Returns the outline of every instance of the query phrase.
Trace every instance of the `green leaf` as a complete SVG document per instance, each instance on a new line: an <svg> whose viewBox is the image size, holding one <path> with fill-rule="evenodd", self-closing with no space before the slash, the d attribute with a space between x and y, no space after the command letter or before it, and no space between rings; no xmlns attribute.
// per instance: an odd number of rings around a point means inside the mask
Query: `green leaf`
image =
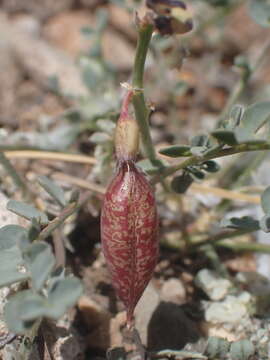
<svg viewBox="0 0 270 360"><path fill-rule="evenodd" d="M54 319L60 318L70 306L74 305L78 298L82 292L82 286L79 280L74 277L70 277L63 279L58 279L51 282L51 287L48 294L48 298L42 296L29 290L22 291L13 296L6 305L4 309L4 314L5 320L10 330L16 333L24 333L32 327L36 319L43 317L48 317Z"/></svg>
<svg viewBox="0 0 270 360"><path fill-rule="evenodd" d="M268 0L252 0L250 1L249 10L250 16L252 17L255 22L264 27L269 27L270 25L270 4Z"/></svg>
<svg viewBox="0 0 270 360"><path fill-rule="evenodd" d="M210 359L223 358L228 352L230 347L230 343L226 340L221 338L215 337L210 337L208 341L205 353L209 358Z"/></svg>
<svg viewBox="0 0 270 360"><path fill-rule="evenodd" d="M252 135L260 128L269 120L270 120L270 102L264 102L256 103L248 107L247 108L243 115L241 122L241 130L243 130L244 129L247 134Z"/></svg>
<svg viewBox="0 0 270 360"><path fill-rule="evenodd" d="M269 233L270 231L270 217L269 215L265 215L260 221L260 227L264 232Z"/></svg>
<svg viewBox="0 0 270 360"><path fill-rule="evenodd" d="M270 186L268 187L264 190L264 191L261 196L261 205L263 210L266 214L270 214Z"/></svg>
<svg viewBox="0 0 270 360"><path fill-rule="evenodd" d="M267 144L268 143L267 141L262 139L252 138L242 129L239 128L235 131L239 134L237 134L238 143L241 144L257 145Z"/></svg>
<svg viewBox="0 0 270 360"><path fill-rule="evenodd" d="M244 107L241 105L237 104L233 106L231 111L230 113L230 117L229 126L232 130L233 129L239 125L241 121L244 111Z"/></svg>
<svg viewBox="0 0 270 360"><path fill-rule="evenodd" d="M67 309L75 304L82 291L82 286L79 280L74 277L70 277L63 279L58 279L51 282L51 287L48 294L48 298L42 296L29 290L22 291L11 297L4 309L4 314L5 320L10 330L16 333L23 333L30 329L33 325L35 320L42 317L48 317L54 319L58 319L65 313Z"/></svg>
<svg viewBox="0 0 270 360"><path fill-rule="evenodd" d="M182 194L186 192L194 180L193 179L188 173L183 173L182 175L174 177L171 183L171 186L173 190L177 193L178 193Z"/></svg>
<svg viewBox="0 0 270 360"><path fill-rule="evenodd" d="M34 288L37 292L43 287L44 283L47 279L53 268L55 264L55 258L52 253L50 245L44 242L41 241L34 243L24 250L23 256L28 269L31 274L32 282Z"/></svg>
<svg viewBox="0 0 270 360"><path fill-rule="evenodd" d="M31 242L37 239L41 231L41 227L37 220L35 218L31 220L31 225L28 230L28 237L30 242Z"/></svg>
<svg viewBox="0 0 270 360"><path fill-rule="evenodd" d="M211 5L214 6L218 6L225 7L229 5L230 1L231 0L203 0L205 1Z"/></svg>
<svg viewBox="0 0 270 360"><path fill-rule="evenodd" d="M234 132L230 130L226 130L220 129L222 130L216 130L211 133L212 136L219 141L224 143L228 145L236 145L238 142L236 136Z"/></svg>
<svg viewBox="0 0 270 360"><path fill-rule="evenodd" d="M19 246L24 243L29 243L26 229L18 225L7 225L1 228L0 229L0 251L3 250L8 249L14 246L15 245Z"/></svg>
<svg viewBox="0 0 270 360"><path fill-rule="evenodd" d="M209 160L205 162L202 165L203 170L204 170L210 173L215 173L219 171L220 169L220 168L219 164L212 160Z"/></svg>
<svg viewBox="0 0 270 360"><path fill-rule="evenodd" d="M96 16L97 23L96 26L97 31L100 32L104 31L107 25L109 17L108 13L109 12L105 9L102 8L98 10Z"/></svg>
<svg viewBox="0 0 270 360"><path fill-rule="evenodd" d="M65 195L63 189L47 177L45 176L39 176L38 179L39 184L43 187L46 192L62 207L66 206L67 203L65 199Z"/></svg>
<svg viewBox="0 0 270 360"><path fill-rule="evenodd" d="M156 173L158 169L164 167L164 163L162 161L158 160L154 161L156 162L151 161L148 159L144 159L140 161L135 165L138 165L140 169L141 168L143 172L145 172L150 175Z"/></svg>
<svg viewBox="0 0 270 360"><path fill-rule="evenodd" d="M167 147L160 150L159 151L160 154L174 158L184 156L190 156L191 154L190 150L190 146L187 146L176 145L168 147Z"/></svg>
<svg viewBox="0 0 270 360"><path fill-rule="evenodd" d="M12 212L29 220L35 219L40 223L44 225L48 224L48 220L47 215L43 213L31 205L21 202L14 200L10 200L7 205L7 209Z"/></svg>
<svg viewBox="0 0 270 360"><path fill-rule="evenodd" d="M116 348L109 349L106 354L107 356L107 360L126 360L126 352L124 348L122 347L114 347Z"/></svg>
<svg viewBox="0 0 270 360"><path fill-rule="evenodd" d="M244 340L237 341L231 344L230 353L232 359L237 360L247 360L251 357L250 356L254 354L255 350L253 344L247 339L242 339Z"/></svg>
<svg viewBox="0 0 270 360"><path fill-rule="evenodd" d="M97 121L97 125L101 131L102 131L109 134L110 135L112 135L115 129L116 125L114 122L108 119L100 119Z"/></svg>
<svg viewBox="0 0 270 360"><path fill-rule="evenodd" d="M205 178L205 174L201 171L196 168L189 168L190 175L196 180L196 179L201 180L203 180Z"/></svg>
<svg viewBox="0 0 270 360"><path fill-rule="evenodd" d="M251 217L247 216L243 216L245 217L238 218L234 217L229 219L223 219L221 222L221 227L223 227L235 229L241 229L246 230L255 231L260 229L259 222Z"/></svg>
<svg viewBox="0 0 270 360"><path fill-rule="evenodd" d="M192 136L191 143L191 147L198 147L196 146L202 147L200 146L205 147L207 147L209 144L209 139L207 135L201 134L203 135L197 135L193 137Z"/></svg>
<svg viewBox="0 0 270 360"><path fill-rule="evenodd" d="M87 37L91 37L95 34L95 30L94 29L89 27L90 26L83 26L80 30L80 31L83 35Z"/></svg>
<svg viewBox="0 0 270 360"><path fill-rule="evenodd" d="M34 319L40 317L43 311L43 298L39 295L34 293L30 290L27 290L19 292L10 298L8 302L4 308L4 318L7 325L10 331L18 334L22 334L30 330L35 323Z"/></svg>
<svg viewBox="0 0 270 360"><path fill-rule="evenodd" d="M16 245L7 249L0 251L0 287L9 285L19 281L28 279L29 275L26 270L24 265L25 265L19 248Z"/></svg>
<svg viewBox="0 0 270 360"><path fill-rule="evenodd" d="M201 157L203 156L207 149L207 147L203 146L195 146L191 147L190 151L192 155L196 156Z"/></svg>
<svg viewBox="0 0 270 360"><path fill-rule="evenodd" d="M234 58L234 65L238 67L247 70L245 71L250 71L250 67L249 60L246 56L243 55L239 55Z"/></svg>
<svg viewBox="0 0 270 360"><path fill-rule="evenodd" d="M89 137L89 140L94 143L97 144L101 144L105 143L109 141L111 141L111 137L106 133L102 132L95 132L94 134Z"/></svg>
<svg viewBox="0 0 270 360"><path fill-rule="evenodd" d="M51 318L56 319L60 317L64 314L67 309L74 305L82 293L83 289L80 281L76 278L71 276L61 280L57 280L52 282L48 295L48 299L49 307L47 311L47 316Z"/></svg>

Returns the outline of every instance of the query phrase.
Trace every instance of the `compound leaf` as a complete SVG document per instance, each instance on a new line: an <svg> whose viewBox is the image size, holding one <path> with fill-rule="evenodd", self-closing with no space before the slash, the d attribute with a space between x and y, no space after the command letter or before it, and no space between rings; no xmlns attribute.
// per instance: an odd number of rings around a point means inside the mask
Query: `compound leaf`
<svg viewBox="0 0 270 360"><path fill-rule="evenodd" d="M27 248L26 248L23 254L26 265L31 275L33 287L38 291L42 288L49 275L52 271L55 264L55 258L51 250L50 245L44 242L41 241L34 243Z"/></svg>
<svg viewBox="0 0 270 360"><path fill-rule="evenodd" d="M64 207L67 203L65 199L65 195L63 189L60 187L54 182L47 177L45 176L39 176L38 179L39 184L43 187L46 192L62 207Z"/></svg>
<svg viewBox="0 0 270 360"><path fill-rule="evenodd" d="M45 225L48 224L48 219L46 214L41 212L33 206L25 203L14 200L10 200L7 205L7 209L13 212L18 215L23 217L29 220L35 219L40 223Z"/></svg>

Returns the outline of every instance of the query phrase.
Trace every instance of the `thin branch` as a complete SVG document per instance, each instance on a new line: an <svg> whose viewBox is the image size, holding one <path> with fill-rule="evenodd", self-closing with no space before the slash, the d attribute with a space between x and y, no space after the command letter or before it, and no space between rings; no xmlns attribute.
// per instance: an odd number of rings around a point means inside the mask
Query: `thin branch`
<svg viewBox="0 0 270 360"><path fill-rule="evenodd" d="M225 199L233 200L242 201L254 204L260 204L261 201L259 196L256 196L234 191L216 187L205 186L197 183L193 183L190 187L189 190L196 193L202 193L211 194L220 198Z"/></svg>
<svg viewBox="0 0 270 360"><path fill-rule="evenodd" d="M55 218L43 229L39 235L39 240L44 240L52 234L52 232L62 224L63 224L66 219L80 209L89 199L92 195L92 193L87 192L81 199L79 202L73 202L66 206L60 214Z"/></svg>
<svg viewBox="0 0 270 360"><path fill-rule="evenodd" d="M44 151L32 150L14 150L9 151L4 151L4 155L9 159L39 159L59 161L78 163L83 163L92 165L96 164L97 160L96 159L92 157L79 154L74 154L55 152Z"/></svg>
<svg viewBox="0 0 270 360"><path fill-rule="evenodd" d="M253 252L266 253L270 254L270 245L253 242L241 243L243 242L235 243L234 243L222 241L223 242L219 242L214 246L216 246L229 249L233 251L239 252L244 251L249 252Z"/></svg>
<svg viewBox="0 0 270 360"><path fill-rule="evenodd" d="M215 159L221 157L232 155L244 152L255 151L261 151L270 150L270 144L266 143L261 144L242 144L227 148L224 149L216 148L207 152L205 155L200 157L196 156L192 156L178 164L172 165L159 170L159 174L155 175L152 179L150 183L155 184L159 182L166 177L171 175L178 171L186 168L192 166L198 165L208 160Z"/></svg>
<svg viewBox="0 0 270 360"><path fill-rule="evenodd" d="M254 229L250 229L232 230L227 230L211 236L207 238L204 240L192 244L189 250L192 252L199 247L211 244L212 245L214 245L220 241L230 239L244 235L249 234L252 232L257 231L258 229L254 227Z"/></svg>
<svg viewBox="0 0 270 360"><path fill-rule="evenodd" d="M83 179L66 174L58 172L52 174L52 178L60 180L65 181L70 184L78 186L82 188L90 190L96 193L104 195L106 191L105 187L102 186Z"/></svg>

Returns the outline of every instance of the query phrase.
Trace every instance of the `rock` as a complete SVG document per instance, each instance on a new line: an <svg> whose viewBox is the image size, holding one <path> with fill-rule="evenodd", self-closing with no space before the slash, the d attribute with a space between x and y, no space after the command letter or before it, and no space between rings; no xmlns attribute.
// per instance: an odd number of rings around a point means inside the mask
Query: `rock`
<svg viewBox="0 0 270 360"><path fill-rule="evenodd" d="M27 32L29 34L37 37L40 36L41 30L41 24L39 20L33 16L29 14L20 14L16 16L15 16L10 19L11 23L23 32Z"/></svg>
<svg viewBox="0 0 270 360"><path fill-rule="evenodd" d="M107 1L105 0L80 0L80 2L84 7L91 8L91 9L96 7L98 4L99 6L107 3Z"/></svg>
<svg viewBox="0 0 270 360"><path fill-rule="evenodd" d="M161 300L174 303L180 305L184 303L186 299L186 291L184 286L180 280L175 278L168 279L170 280L165 281L161 289Z"/></svg>
<svg viewBox="0 0 270 360"><path fill-rule="evenodd" d="M5 11L15 13L22 11L28 12L32 14L36 17L43 20L50 16L54 14L62 11L71 7L73 0L41 0L43 1L37 0L29 0L25 1L17 0L3 0L1 6Z"/></svg>
<svg viewBox="0 0 270 360"><path fill-rule="evenodd" d="M213 301L224 299L233 285L228 279L221 278L217 276L214 272L207 269L202 269L204 270L199 271L195 279L195 284L205 292L211 300L215 300Z"/></svg>
<svg viewBox="0 0 270 360"><path fill-rule="evenodd" d="M4 194L0 192L0 228L6 225L13 224L17 225L21 225L20 218L15 214L10 211L8 211L6 207L9 200ZM0 296L1 298L1 294Z"/></svg>
<svg viewBox="0 0 270 360"><path fill-rule="evenodd" d="M50 18L45 25L43 29L43 35L45 39L49 41L52 45L56 46L74 57L76 57L83 52L85 52L91 45L92 41L86 37L81 33L81 29L88 26L93 27L95 20L94 16L90 12L86 11L79 10L77 11L71 11L63 12L55 16Z"/></svg>
<svg viewBox="0 0 270 360"><path fill-rule="evenodd" d="M110 346L113 348L117 347L121 347L123 344L123 338L121 330L124 327L126 323L126 315L125 311L121 311L123 312L119 312L115 317L111 319L110 328Z"/></svg>
<svg viewBox="0 0 270 360"><path fill-rule="evenodd" d="M15 114L15 106L14 106L16 99L16 89L21 80L22 76L18 68L14 57L8 40L1 32L0 43L0 50L1 54L0 61L0 68L6 70L0 72L0 122L3 124L14 125L14 121L13 118ZM0 18L2 17L0 14ZM1 23L0 26L1 29Z"/></svg>
<svg viewBox="0 0 270 360"><path fill-rule="evenodd" d="M82 338L72 324L74 319L67 312L57 323L47 320L43 321L41 327L40 331L44 339L49 350L49 354L52 354L52 358L56 360L80 360L84 359L85 344Z"/></svg>
<svg viewBox="0 0 270 360"><path fill-rule="evenodd" d="M118 6L114 4L109 4L108 8L109 14L109 20L113 27L120 31L120 32L126 36L128 36L131 40L136 41L137 36L135 27L135 23L133 14L122 7Z"/></svg>
<svg viewBox="0 0 270 360"><path fill-rule="evenodd" d="M251 302L251 296L248 292L243 292L240 296L236 297L237 296L228 296L221 302L214 302L209 305L205 312L205 319L209 322L215 324L225 324L223 323L237 324L241 322L243 318L248 317L248 307Z"/></svg>
<svg viewBox="0 0 270 360"><path fill-rule="evenodd" d="M105 33L103 38L102 45L103 50L105 59L115 67L119 71L127 71L132 69L135 53L135 47L131 46L126 40L114 31L108 29Z"/></svg>
<svg viewBox="0 0 270 360"><path fill-rule="evenodd" d="M223 35L225 40L227 39L227 45L230 49L233 45L238 47L240 53L244 51L247 48L251 49L252 44L254 44L256 49L260 49L260 46L267 37L267 33L264 28L254 22L248 13L247 8L245 4L241 5L231 15L228 19L225 26ZM243 23L245 25L243 28Z"/></svg>
<svg viewBox="0 0 270 360"><path fill-rule="evenodd" d="M83 295L78 302L78 307L81 313L82 313L83 319L87 327L88 332L87 339L87 343L88 347L102 350L106 351L110 345L110 323L111 315L98 304L91 299Z"/></svg>
<svg viewBox="0 0 270 360"><path fill-rule="evenodd" d="M49 86L49 79L53 77L57 77L62 92L66 94L71 94L79 96L88 94L88 92L83 84L79 70L74 61L64 53L55 47L51 46L45 41L27 31L22 31L22 27L19 25L17 26L2 13L0 13L0 24L1 42L6 44L6 49L9 49L14 56L15 62L21 66L21 67L29 77L33 79L46 88Z"/></svg>
<svg viewBox="0 0 270 360"><path fill-rule="evenodd" d="M81 79L81 76L78 68L72 59L64 53L55 47L51 46L45 41L27 31L22 31L21 25L16 26L14 22L10 21L5 14L0 13L0 28L1 38L0 45L5 44L5 50L12 52L14 61L21 66L21 67L29 77L33 79L46 88L48 88L50 78L54 77L58 78L60 87L64 93L78 95L87 95L88 93ZM9 76L13 76L13 72L5 71ZM14 86L17 86L17 81L15 78L14 82Z"/></svg>
<svg viewBox="0 0 270 360"><path fill-rule="evenodd" d="M188 343L195 343L199 338L199 333L193 321L188 318L181 307L175 304L167 302L161 302L154 312L148 326L148 351L158 351L166 349L176 350L180 350Z"/></svg>
<svg viewBox="0 0 270 360"><path fill-rule="evenodd" d="M151 319L152 315L156 309L159 303L159 296L152 283L153 282L150 282L143 294L138 304L135 309L135 326L139 333L142 341L142 343L146 345L147 341L147 335L149 323Z"/></svg>
<svg viewBox="0 0 270 360"><path fill-rule="evenodd" d="M270 313L270 283L269 279L255 272L245 272L241 273L239 272L236 277L239 282L244 285L246 290L250 292L254 298L255 302L255 307L256 315L264 317Z"/></svg>
<svg viewBox="0 0 270 360"><path fill-rule="evenodd" d="M93 43L94 40L87 38L81 33L81 29L88 26L94 29L95 25L95 18L90 12L84 11L67 11L52 18L48 21L44 29L44 37L54 45L75 57L87 52ZM105 60L114 65L117 70L130 70L133 64L133 60L135 51L134 47L129 44L124 38L112 29L108 27L108 28L104 33L102 39L102 48Z"/></svg>

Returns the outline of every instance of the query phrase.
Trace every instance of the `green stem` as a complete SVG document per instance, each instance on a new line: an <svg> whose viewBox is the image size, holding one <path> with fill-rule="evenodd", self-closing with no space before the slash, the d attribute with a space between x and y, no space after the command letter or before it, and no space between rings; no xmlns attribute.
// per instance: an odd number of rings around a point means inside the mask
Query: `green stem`
<svg viewBox="0 0 270 360"><path fill-rule="evenodd" d="M214 246L216 246L229 249L233 251L239 252L242 251L254 252L265 253L270 253L270 246L266 244L256 243L257 242L251 243L252 242L242 243L233 243L227 242L221 241L223 242L219 242Z"/></svg>
<svg viewBox="0 0 270 360"><path fill-rule="evenodd" d="M134 65L133 69L132 84L134 89L133 102L135 113L136 119L138 123L141 135L144 151L149 160L155 163L156 157L155 149L153 145L150 133L148 121L149 115L149 111L146 105L144 95L144 84L143 80L146 57L153 31L153 26L149 24L145 24L140 27L138 34L138 40Z"/></svg>
<svg viewBox="0 0 270 360"><path fill-rule="evenodd" d="M201 250L210 262L215 271L222 277L229 278L229 274L225 266L221 261L213 245L205 245L201 247Z"/></svg>
<svg viewBox="0 0 270 360"><path fill-rule="evenodd" d="M184 169L189 166L194 166L202 163L208 160L217 158L236 154L244 152L253 151L261 151L270 150L270 144L266 143L261 144L242 144L227 148L224 149L216 148L207 152L204 156L200 157L196 156L192 156L178 164L173 165L163 168L165 169L160 169L160 174L158 174L152 178L151 183L154 184L159 182L166 177L171 175L180 170Z"/></svg>
<svg viewBox="0 0 270 360"><path fill-rule="evenodd" d="M223 241L230 239L254 232L258 230L255 226L253 229L234 230L234 231L230 230L221 232L221 233L214 235L204 240L199 241L190 245L189 252L194 252L200 247L205 248L208 246L220 247L227 248L233 251L245 251L266 253L270 253L270 246L266 244L262 244L254 242L248 242L244 243L240 242L233 242ZM166 243L165 246L175 249L182 249L181 244L173 244L173 245Z"/></svg>
<svg viewBox="0 0 270 360"><path fill-rule="evenodd" d="M52 232L62 224L63 224L66 219L81 208L89 199L92 195L92 193L86 193L78 203L77 202L73 202L68 205L63 210L59 215L55 218L43 229L39 235L38 239L40 240L44 240L51 235Z"/></svg>
<svg viewBox="0 0 270 360"><path fill-rule="evenodd" d="M235 238L236 237L251 233L251 232L259 230L256 228L253 229L248 229L234 230L236 231L229 230L221 232L206 239L198 242L191 245L190 250L190 251L194 251L195 250L199 247L211 244L212 245L213 245L222 240Z"/></svg>

